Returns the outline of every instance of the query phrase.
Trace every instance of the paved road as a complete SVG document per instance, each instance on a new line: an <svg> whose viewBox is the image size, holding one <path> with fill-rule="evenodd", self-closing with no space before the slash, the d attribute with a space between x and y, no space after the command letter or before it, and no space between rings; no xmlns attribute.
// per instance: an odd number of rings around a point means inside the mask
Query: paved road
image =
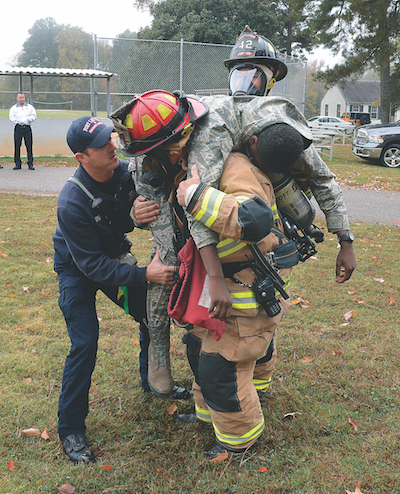
<svg viewBox="0 0 400 494"><path fill-rule="evenodd" d="M349 213L350 221L377 224L400 226L400 192L394 192L358 189L343 187L343 194ZM39 166L33 171L28 170L25 164L21 170L13 170L11 165L6 165L0 171L0 192L19 193L33 195L56 196L66 181L75 171L75 167L47 167ZM317 217L324 216L316 205Z"/></svg>

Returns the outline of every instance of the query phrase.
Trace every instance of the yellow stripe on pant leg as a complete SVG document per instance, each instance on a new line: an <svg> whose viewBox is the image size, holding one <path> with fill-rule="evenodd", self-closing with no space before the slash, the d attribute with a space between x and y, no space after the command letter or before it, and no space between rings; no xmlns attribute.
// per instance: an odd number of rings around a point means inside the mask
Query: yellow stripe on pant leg
<svg viewBox="0 0 400 494"><path fill-rule="evenodd" d="M220 443L225 444L232 447L239 448L243 448L245 444L258 438L262 433L265 426L264 417L261 422L252 429L246 433L240 436L228 435L220 433L214 423L213 426L217 438Z"/></svg>

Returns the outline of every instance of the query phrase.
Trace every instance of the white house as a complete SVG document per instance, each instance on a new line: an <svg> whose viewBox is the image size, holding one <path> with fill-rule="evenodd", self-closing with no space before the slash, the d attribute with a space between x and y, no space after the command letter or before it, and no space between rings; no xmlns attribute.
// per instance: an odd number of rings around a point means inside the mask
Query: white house
<svg viewBox="0 0 400 494"><path fill-rule="evenodd" d="M335 116L339 117L346 112L361 112L370 113L371 123L380 123L380 113L381 109L379 105L380 101L380 83L376 81L357 81L336 85L327 91L321 102L321 108L320 112L321 116Z"/></svg>

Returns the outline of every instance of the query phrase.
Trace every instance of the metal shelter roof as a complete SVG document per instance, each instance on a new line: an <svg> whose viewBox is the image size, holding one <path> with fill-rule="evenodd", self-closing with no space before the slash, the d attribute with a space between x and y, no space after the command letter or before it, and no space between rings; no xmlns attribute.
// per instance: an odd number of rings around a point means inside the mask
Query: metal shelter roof
<svg viewBox="0 0 400 494"><path fill-rule="evenodd" d="M93 78L111 78L115 73L107 72L97 70L87 69L56 68L25 67L14 67L8 68L0 67L0 75L42 76L76 77Z"/></svg>
<svg viewBox="0 0 400 494"><path fill-rule="evenodd" d="M55 68L25 67L14 67L8 68L0 67L0 76L19 76L19 89L22 93L22 77L26 76L30 77L30 89L31 101L33 101L33 78L36 77L50 76L57 77L69 77L90 78L91 90L91 107L92 115L96 115L95 102L95 91L93 83L94 79L107 79L107 113L110 114L111 110L110 83L110 79L115 75L114 73L90 69Z"/></svg>

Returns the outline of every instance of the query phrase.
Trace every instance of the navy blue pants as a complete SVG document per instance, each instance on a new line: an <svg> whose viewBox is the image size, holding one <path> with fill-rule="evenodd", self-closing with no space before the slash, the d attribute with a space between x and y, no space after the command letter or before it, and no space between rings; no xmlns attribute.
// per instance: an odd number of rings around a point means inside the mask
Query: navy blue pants
<svg viewBox="0 0 400 494"><path fill-rule="evenodd" d="M24 140L27 153L27 163L29 166L33 165L32 135L31 126L27 125L25 126L21 126L17 124L14 128L14 162L16 166L21 166L20 150L22 142L22 138Z"/></svg>
<svg viewBox="0 0 400 494"><path fill-rule="evenodd" d="M88 413L89 390L91 383L91 377L95 366L99 333L99 327L96 309L96 294L99 289L117 305L124 307L124 295L117 300L118 288L98 283L81 276L77 276L68 272L59 272L59 286L60 290L59 305L65 319L71 343L70 351L66 359L62 382L62 389L59 400L58 417L58 434L63 435L85 433L85 420ZM142 322L146 315L146 287L128 287L128 302L129 314L134 317L136 321ZM140 324L141 333L140 338L142 344L140 364L142 385L146 390L147 382L147 358L146 335L148 341L148 332L145 324Z"/></svg>

